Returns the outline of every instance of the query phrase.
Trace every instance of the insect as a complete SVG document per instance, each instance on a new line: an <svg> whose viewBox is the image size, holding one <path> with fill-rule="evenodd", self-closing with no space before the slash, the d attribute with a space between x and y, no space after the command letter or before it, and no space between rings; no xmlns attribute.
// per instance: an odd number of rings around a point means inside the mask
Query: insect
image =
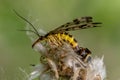
<svg viewBox="0 0 120 80"><path fill-rule="evenodd" d="M45 40L59 47L60 46L64 44L62 43L63 41L66 42L71 45L71 46L76 53L82 57L81 59L85 62L86 62L90 61L91 57L91 51L89 49L81 47L79 47L77 40L71 35L67 32L70 31L72 31L77 30L91 28L95 27L99 27L98 25L102 23L98 22L94 22L92 21L92 17L88 16L87 17L83 17L75 19L72 21L60 26L57 28L49 32L45 35L44 36L40 36L40 35L33 25L33 24L28 21L28 20L21 16L15 11L14 11L17 15L18 16L24 20L31 25L34 30L35 31L30 30L26 30L24 31L29 31L34 33L39 37L32 45L32 49L37 43Z"/></svg>
<svg viewBox="0 0 120 80"><path fill-rule="evenodd" d="M89 49L80 47L79 46L76 39L71 35L67 32L70 31L82 29L85 29L93 27L98 27L98 24L102 24L98 22L92 22L92 17L84 17L76 19L71 22L65 23L67 24L62 25L59 27L49 32L44 36L40 36L39 39L38 39L33 43L32 47L33 47L39 42L43 40L47 40L54 44L58 46L61 46L62 45L62 41L69 43L77 54L82 56L81 60L82 59L85 63L86 62L90 61L91 57L91 51Z"/></svg>

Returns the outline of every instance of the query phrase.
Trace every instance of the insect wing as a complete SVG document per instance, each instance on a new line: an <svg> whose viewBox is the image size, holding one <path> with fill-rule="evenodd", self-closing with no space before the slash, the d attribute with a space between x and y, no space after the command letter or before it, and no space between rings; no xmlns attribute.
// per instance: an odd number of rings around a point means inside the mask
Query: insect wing
<svg viewBox="0 0 120 80"><path fill-rule="evenodd" d="M50 32L55 33L62 32L69 31L82 29L86 29L92 27L98 27L98 24L102 24L99 22L94 22L92 21L92 17L88 17L90 16L87 17L83 17L75 19L71 22L65 23L67 24L62 25L54 30Z"/></svg>
<svg viewBox="0 0 120 80"><path fill-rule="evenodd" d="M59 32L70 31L76 30L85 29L97 27L101 27L97 25L102 23L96 22L94 23L88 23L76 25L73 25L63 29L59 30Z"/></svg>

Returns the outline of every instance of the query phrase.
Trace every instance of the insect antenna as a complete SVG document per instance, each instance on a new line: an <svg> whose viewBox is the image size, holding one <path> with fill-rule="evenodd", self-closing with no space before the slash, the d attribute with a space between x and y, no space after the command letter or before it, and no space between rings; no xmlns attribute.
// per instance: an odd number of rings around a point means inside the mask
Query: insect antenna
<svg viewBox="0 0 120 80"><path fill-rule="evenodd" d="M31 30L25 30L27 29L23 30L20 29L20 30L17 31L28 31L33 33L37 35L38 35L35 31ZM39 37L41 37L40 35Z"/></svg>
<svg viewBox="0 0 120 80"><path fill-rule="evenodd" d="M35 28L33 24L23 17L13 9L13 10L18 17L19 17L28 23L34 30L35 31L29 30L19 30L22 31L29 31L34 33L39 37L41 37L38 32L36 28Z"/></svg>

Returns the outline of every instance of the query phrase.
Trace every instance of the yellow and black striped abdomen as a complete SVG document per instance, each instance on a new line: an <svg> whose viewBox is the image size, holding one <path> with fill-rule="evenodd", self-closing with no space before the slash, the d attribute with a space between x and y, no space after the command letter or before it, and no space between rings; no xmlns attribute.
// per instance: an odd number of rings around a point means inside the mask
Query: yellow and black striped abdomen
<svg viewBox="0 0 120 80"><path fill-rule="evenodd" d="M64 32L65 33L59 33L55 35L57 36L59 40L62 40L66 42L72 46L72 48L76 48L74 47L78 46L78 44L74 37L73 36L69 34Z"/></svg>
<svg viewBox="0 0 120 80"><path fill-rule="evenodd" d="M73 36L69 34L64 32L65 33L58 33L48 34L45 36L43 36L37 40L33 43L32 47L34 47L34 45L41 41L46 40L52 44L56 45L57 46L62 46L63 45L62 41L66 42L71 45L71 46L74 50L78 45L78 44L74 37Z"/></svg>

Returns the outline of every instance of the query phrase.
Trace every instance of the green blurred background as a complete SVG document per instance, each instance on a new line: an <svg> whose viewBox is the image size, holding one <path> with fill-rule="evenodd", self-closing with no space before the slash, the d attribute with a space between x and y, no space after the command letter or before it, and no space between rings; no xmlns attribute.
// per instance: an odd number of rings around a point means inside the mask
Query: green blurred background
<svg viewBox="0 0 120 80"><path fill-rule="evenodd" d="M18 13L27 18L29 14L30 16L31 14L30 20L31 22L35 22L34 24L36 28L40 28L48 32L49 31L59 26L76 18L83 16L92 16L94 19L94 21L98 21L104 23L101 25L102 27L83 30L72 31L71 34L75 35L74 36L78 41L80 46L89 48L92 52L93 56L97 56L102 57L104 54L104 61L106 66L107 72L107 79L110 80L120 80L120 28L120 0L0 0L0 80L22 80L24 75L19 69L19 67L23 68L26 72L30 73L30 64L38 64L39 62L39 53L35 52L31 47L31 42L25 32L18 31L18 29L25 29L27 23L15 15L13 11L14 8ZM35 20L39 20L36 23Z"/></svg>

